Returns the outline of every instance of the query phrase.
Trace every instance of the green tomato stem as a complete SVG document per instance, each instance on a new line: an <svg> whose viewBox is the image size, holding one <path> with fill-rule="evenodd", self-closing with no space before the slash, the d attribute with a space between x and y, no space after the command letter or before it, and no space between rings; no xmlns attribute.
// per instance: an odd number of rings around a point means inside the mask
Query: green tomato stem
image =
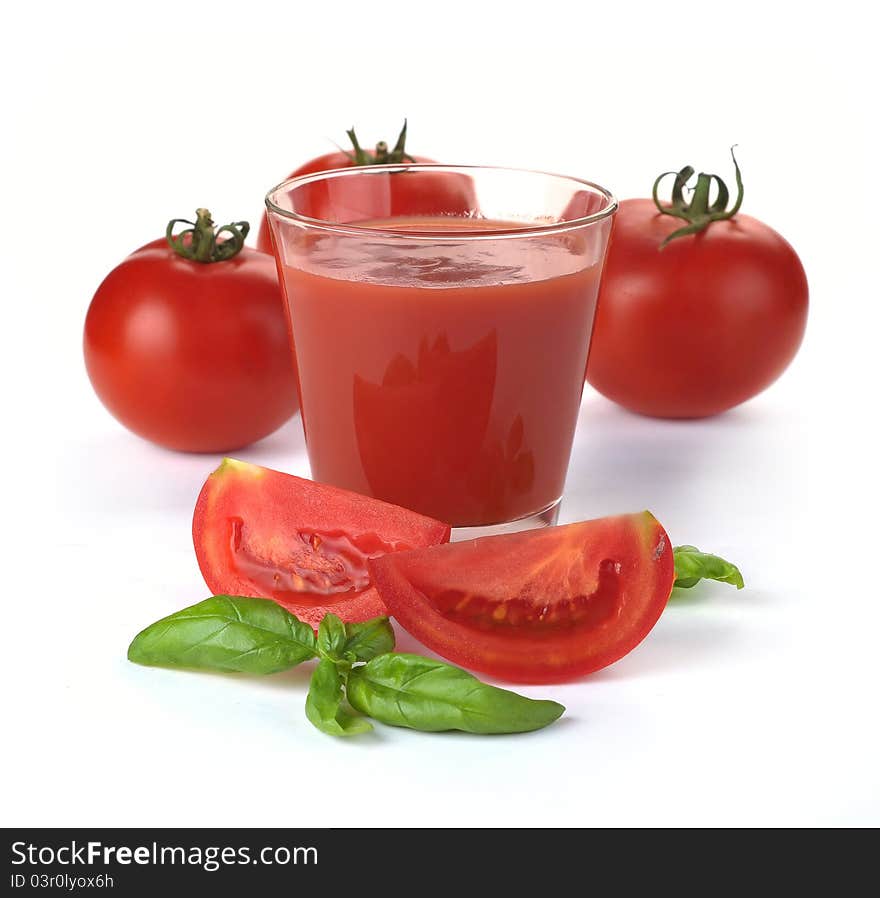
<svg viewBox="0 0 880 898"><path fill-rule="evenodd" d="M727 209L730 194L727 186L720 176L714 174L700 173L691 194L690 203L684 199L684 189L694 173L693 167L688 165L676 172L664 172L655 180L652 191L652 197L659 213L683 219L687 224L668 235L659 246L661 250L672 240L704 231L712 222L734 218L741 206L744 194L741 172L736 159L733 146L730 153L734 162L737 191L737 198L732 208ZM671 193L671 202L667 205L660 202L659 187L663 179L670 175L675 177ZM710 204L711 187L713 182L718 186L716 200Z"/></svg>
<svg viewBox="0 0 880 898"><path fill-rule="evenodd" d="M391 164L397 164L407 161L415 161L414 157L408 154L405 149L407 130L407 123L405 119L394 147L389 150L388 143L384 141L379 141L373 151L365 150L361 147L354 128L349 129L346 133L352 145L352 151L346 153L351 162L356 166Z"/></svg>
<svg viewBox="0 0 880 898"><path fill-rule="evenodd" d="M173 219L168 223L165 234L167 243L178 255L191 261L207 264L231 259L241 251L250 228L248 221L235 222L216 228L208 209L200 208L196 210L196 222L183 219ZM186 224L191 226L177 234L173 234L176 224Z"/></svg>

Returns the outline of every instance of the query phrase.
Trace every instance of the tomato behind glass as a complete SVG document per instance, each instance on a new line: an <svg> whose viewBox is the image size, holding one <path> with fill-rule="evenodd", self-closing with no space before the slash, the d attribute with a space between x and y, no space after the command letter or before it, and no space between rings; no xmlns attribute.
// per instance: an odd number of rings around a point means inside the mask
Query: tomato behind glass
<svg viewBox="0 0 880 898"><path fill-rule="evenodd" d="M421 180L419 190L414 190L411 181L405 178L392 182L393 187L385 217L400 216L451 214L466 215L474 209L476 199L470 179L459 174L439 172ZM405 122L393 149L383 141L377 144L375 150L365 150L360 145L354 129L346 132L352 144L352 151L339 150L314 158L290 173L287 179L335 169L362 166L412 163L433 163L431 158L410 155L406 150L407 123ZM301 211L316 219L330 219L330 204L326 196L327 184L323 182L314 185L309 192L309 208ZM261 222L256 244L259 250L269 253L273 252L270 230L267 218L264 212ZM366 199L359 204L356 196L351 196L352 208L376 209L376 203ZM345 189L368 190L370 185L360 184L354 188L348 183Z"/></svg>
<svg viewBox="0 0 880 898"><path fill-rule="evenodd" d="M615 219L601 285L587 371L588 382L608 398L637 413L666 418L698 418L723 412L758 394L778 378L794 358L804 335L808 308L808 285L803 267L793 248L782 236L761 221L738 212L742 197L741 177L736 167L739 196L732 210L726 211L728 190L717 176L700 174L689 205L683 201L683 188L693 171L689 166L676 174L672 206L662 206L656 198L623 200ZM717 180L720 197L710 204L709 188Z"/></svg>

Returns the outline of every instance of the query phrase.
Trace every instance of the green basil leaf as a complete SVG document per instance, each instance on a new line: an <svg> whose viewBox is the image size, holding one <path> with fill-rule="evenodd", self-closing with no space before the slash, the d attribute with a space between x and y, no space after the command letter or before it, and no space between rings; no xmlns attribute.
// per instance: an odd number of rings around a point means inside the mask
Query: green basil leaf
<svg viewBox="0 0 880 898"><path fill-rule="evenodd" d="M343 706L343 695L344 675L331 658L322 658L314 670L311 680L305 708L308 719L316 728L327 734L339 736L354 735L372 730L372 725L363 718L352 715Z"/></svg>
<svg viewBox="0 0 880 898"><path fill-rule="evenodd" d="M377 656L393 651L395 644L395 638L393 629L387 617L377 617L361 623L349 623L345 624L346 638L343 655L351 655L351 660L358 661L368 661Z"/></svg>
<svg viewBox="0 0 880 898"><path fill-rule="evenodd" d="M339 617L331 613L327 613L320 622L317 638L317 648L321 657L333 660L343 660L346 640L346 626Z"/></svg>
<svg viewBox="0 0 880 898"><path fill-rule="evenodd" d="M316 641L312 628L269 599L219 595L213 597L162 619L143 630L133 640L128 650L128 660L146 665L266 674L288 669L316 655Z"/></svg>
<svg viewBox="0 0 880 898"><path fill-rule="evenodd" d="M743 576L735 565L718 556L702 552L694 546L682 545L673 549L675 572L674 588L691 588L703 579L710 579L734 585L741 590L744 586Z"/></svg>
<svg viewBox="0 0 880 898"><path fill-rule="evenodd" d="M485 684L465 671L442 662L407 653L393 653L378 656L363 666L354 668L349 675L347 686L348 700L355 709L386 724L431 732L453 730L482 734L518 733L539 729L557 720L566 709L554 701L530 699L509 691Z"/></svg>

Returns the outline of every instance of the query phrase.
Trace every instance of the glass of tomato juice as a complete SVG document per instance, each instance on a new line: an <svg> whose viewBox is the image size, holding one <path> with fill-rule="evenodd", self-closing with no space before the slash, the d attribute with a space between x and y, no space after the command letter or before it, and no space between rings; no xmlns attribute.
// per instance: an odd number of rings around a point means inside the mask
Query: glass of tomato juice
<svg viewBox="0 0 880 898"><path fill-rule="evenodd" d="M521 529L555 523L566 474L582 391L600 276L617 201L606 189L580 179L530 171L485 167L404 164L341 169L289 179L268 193L266 203L298 369L300 401L309 458L314 479L388 501L452 524L458 535Z"/></svg>

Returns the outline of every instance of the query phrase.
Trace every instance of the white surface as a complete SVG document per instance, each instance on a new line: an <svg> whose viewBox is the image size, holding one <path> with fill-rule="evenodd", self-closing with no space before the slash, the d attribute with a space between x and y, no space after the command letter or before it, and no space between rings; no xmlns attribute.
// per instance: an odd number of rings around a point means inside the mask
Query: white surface
<svg viewBox="0 0 880 898"><path fill-rule="evenodd" d="M458 4L356 13L349 3L322 14L262 4L98 4L15 6L3 28L3 154L4 485L2 825L662 824L879 824L880 814L877 647L880 619L876 566L877 281L876 183L866 164L876 153L876 53L857 4L835 3L833 18L800 5L616 4L614 13L585 4ZM444 160L531 166L590 177L626 196L646 194L656 172L684 164L729 174L727 147L737 141L747 190L744 208L786 234L803 258L813 292L808 338L794 366L768 393L729 415L695 424L661 423L627 415L591 393L585 399L562 513L567 520L650 507L678 542L693 542L740 562L749 589L709 586L670 607L644 645L614 667L577 684L524 690L568 705L564 721L541 733L518 737L433 736L379 727L375 737L340 743L313 730L303 716L306 670L258 681L139 668L125 662L127 641L147 622L206 596L188 536L192 504L216 458L181 456L155 449L122 431L93 397L81 364L80 328L92 291L124 254L160 233L166 220L208 203L219 220L258 215L263 191L356 123L366 144L393 135L404 113L410 117L411 150ZM300 473L306 463L298 421L240 456Z"/></svg>

